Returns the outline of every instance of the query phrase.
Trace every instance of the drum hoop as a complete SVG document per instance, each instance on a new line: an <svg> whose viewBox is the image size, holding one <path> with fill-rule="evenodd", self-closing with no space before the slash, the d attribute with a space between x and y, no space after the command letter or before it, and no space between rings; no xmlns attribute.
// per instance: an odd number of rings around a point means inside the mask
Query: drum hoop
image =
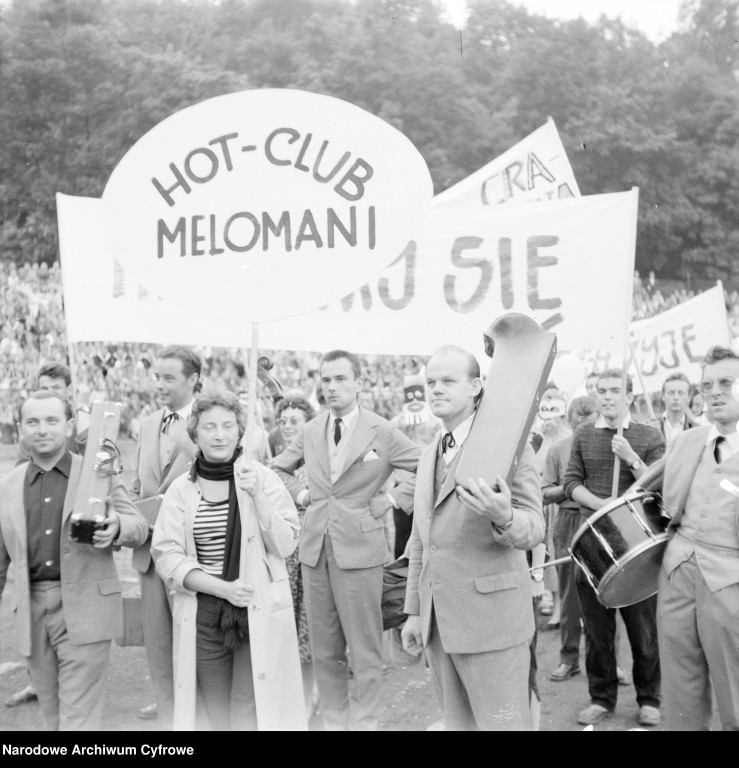
<svg viewBox="0 0 739 768"><path fill-rule="evenodd" d="M659 493L642 490L641 491L629 493L619 497L595 512L586 519L576 531L571 540L571 550L586 531L590 530L592 525L599 519L620 506L628 506L629 503L647 496L652 498Z"/></svg>
<svg viewBox="0 0 739 768"><path fill-rule="evenodd" d="M598 588L595 592L600 596L602 588L621 570L629 563L639 555L648 550L656 547L660 544L668 541L668 536L666 533L656 534L656 538L640 545L623 558L619 559L619 566L613 565L609 567L598 583Z"/></svg>

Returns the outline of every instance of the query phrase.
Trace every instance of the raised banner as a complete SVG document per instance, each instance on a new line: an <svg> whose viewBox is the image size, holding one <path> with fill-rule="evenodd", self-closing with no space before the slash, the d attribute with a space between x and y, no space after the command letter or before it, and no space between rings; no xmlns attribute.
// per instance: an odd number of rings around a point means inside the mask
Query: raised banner
<svg viewBox="0 0 739 768"><path fill-rule="evenodd" d="M547 122L508 150L474 173L434 198L434 205L456 205L474 208L491 206L507 203L529 202L560 199L580 196L579 189L560 137L552 118L548 118Z"/></svg>
<svg viewBox="0 0 739 768"><path fill-rule="evenodd" d="M633 232L638 191L500 207L493 217L489 208L465 209L435 206L417 236L371 288L366 286L329 306L292 319L260 324L262 348L318 351L339 347L370 354L431 354L440 343L453 342L472 350L482 349L482 331L500 314L511 311L526 314L557 334L559 349L605 349L622 355L633 271ZM236 321L204 319L202 315L144 293L131 273L122 273L106 248L100 200L57 195L67 328L69 341L118 341L248 346L246 326ZM273 297L279 292L283 276L276 272L261 288ZM322 276L317 274L304 287L308 292Z"/></svg>
<svg viewBox="0 0 739 768"><path fill-rule="evenodd" d="M313 310L377 276L402 250L418 228L432 200L433 188L426 163L409 139L386 122L352 104L333 97L291 89L256 89L214 97L169 116L138 140L113 170L102 197L104 233L110 255L149 290L175 305L207 317L244 323L288 317Z"/></svg>
<svg viewBox="0 0 739 768"><path fill-rule="evenodd" d="M664 381L670 373L683 372L694 384L701 380L700 363L709 347L715 345L729 346L731 341L726 312L723 287L720 282L716 286L685 302L656 316L632 323L630 333L635 360L647 392L660 392ZM634 379L635 390L640 393L641 389L636 370L632 365L631 374Z"/></svg>

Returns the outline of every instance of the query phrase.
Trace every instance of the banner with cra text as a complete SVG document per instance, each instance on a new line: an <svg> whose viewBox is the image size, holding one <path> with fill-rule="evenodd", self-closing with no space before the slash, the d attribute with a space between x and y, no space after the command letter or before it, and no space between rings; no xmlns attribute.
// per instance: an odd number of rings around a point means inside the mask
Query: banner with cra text
<svg viewBox="0 0 739 768"><path fill-rule="evenodd" d="M508 311L523 312L557 333L559 349L607 349L621 355L629 318L624 317L633 281L633 232L638 191L488 208L432 207L419 232L379 280L322 309L289 319L260 323L260 345L266 349L322 351L338 347L369 354L430 354L442 343L457 343L475 353L482 351L482 333L497 316ZM57 195L68 340L73 341L118 341L249 346L249 330L246 322L208 318L145 293L128 273L122 274L106 247L99 200ZM264 289L277 299L284 275L276 272ZM306 281L304 291L312 290L312 282Z"/></svg>
<svg viewBox="0 0 739 768"><path fill-rule="evenodd" d="M580 196L580 192L570 163L553 119L549 117L546 123L480 169L434 198L434 205L454 205L472 208L493 206L504 204L562 199Z"/></svg>
<svg viewBox="0 0 739 768"><path fill-rule="evenodd" d="M694 383L701 380L700 364L708 348L714 345L730 346L730 339L723 288L719 282L716 286L685 302L656 316L632 323L630 333L634 358L645 389L649 392L659 392L668 375L678 372L684 373ZM631 371L636 393L643 391L636 369L632 366Z"/></svg>

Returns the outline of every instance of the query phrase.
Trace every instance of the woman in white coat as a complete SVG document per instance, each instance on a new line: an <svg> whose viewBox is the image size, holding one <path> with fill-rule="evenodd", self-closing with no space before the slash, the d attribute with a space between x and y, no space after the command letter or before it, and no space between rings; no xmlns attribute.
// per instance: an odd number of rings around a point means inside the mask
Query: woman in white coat
<svg viewBox="0 0 739 768"><path fill-rule="evenodd" d="M239 442L247 425L238 398L231 393L223 391L200 395L194 402L187 432L199 448L191 470L174 481L166 493L155 526L151 548L157 571L173 595L174 644L175 730L195 729L196 702L200 699L213 730L306 730L300 664L290 588L284 559L296 548L300 528L297 512L288 492L270 468L242 459Z"/></svg>

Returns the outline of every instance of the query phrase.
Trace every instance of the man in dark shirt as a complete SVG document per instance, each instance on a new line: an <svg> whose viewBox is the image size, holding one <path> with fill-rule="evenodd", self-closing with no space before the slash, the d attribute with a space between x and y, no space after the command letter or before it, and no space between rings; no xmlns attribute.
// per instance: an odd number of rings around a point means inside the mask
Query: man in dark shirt
<svg viewBox="0 0 739 768"><path fill-rule="evenodd" d="M51 362L41 366L37 374L37 389L52 391L72 404L72 378L70 368L63 363ZM10 696L5 703L10 708L37 698L36 692L31 681L26 687ZM70 452L82 454L85 446L86 432L81 440L77 434L76 424L67 440L67 447ZM15 466L30 460L30 451L22 440L19 443L18 457ZM70 408L74 413L74 405Z"/></svg>
<svg viewBox="0 0 739 768"><path fill-rule="evenodd" d="M112 484L102 528L95 532L92 546L70 540L71 517L83 459L70 453L65 445L74 425L68 403L51 390L32 393L20 407L19 434L31 453L31 460L14 468L0 483L0 596L4 587L10 562L15 562L16 571L13 589L17 606L16 625L19 652L28 658L29 669L46 722L51 730L100 730L103 692L111 639L122 633L121 588L112 554L113 546L138 546L146 540L149 526L133 506L117 477Z"/></svg>
<svg viewBox="0 0 739 768"><path fill-rule="evenodd" d="M600 415L594 423L582 423L574 433L568 466L564 479L564 490L568 498L579 504L583 520L615 499L611 498L614 469L614 453L621 460L617 488L619 497L643 474L646 467L664 455L665 443L659 430L630 420L628 409L633 400L631 378L626 376L626 392L622 411L622 370L609 368L599 375L597 390ZM579 724L595 724L612 713L616 706L618 683L615 648L616 610L607 608L600 602L582 572L578 568L577 585L587 636L586 645L586 665L591 703L578 717ZM657 725L660 721L660 674L656 622L656 595L620 610L627 629L633 655L633 676L639 707L638 723L642 725ZM617 431L619 423L624 423L622 436Z"/></svg>

